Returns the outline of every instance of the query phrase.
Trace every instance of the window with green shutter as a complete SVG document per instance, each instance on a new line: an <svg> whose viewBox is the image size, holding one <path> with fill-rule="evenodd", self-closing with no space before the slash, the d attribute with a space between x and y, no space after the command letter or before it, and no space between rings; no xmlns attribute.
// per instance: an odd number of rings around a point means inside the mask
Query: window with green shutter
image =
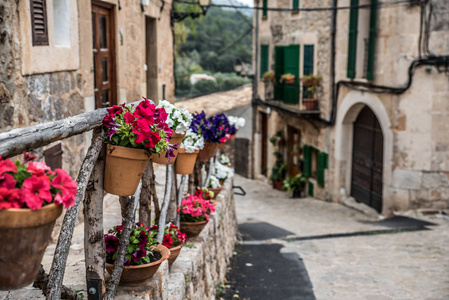
<svg viewBox="0 0 449 300"><path fill-rule="evenodd" d="M367 71L367 77L366 79L370 81L373 80L374 76L374 61L376 32L377 16L377 7L378 1L376 0L371 0L371 5L372 3L370 14L369 40L368 44L368 48Z"/></svg>
<svg viewBox="0 0 449 300"><path fill-rule="evenodd" d="M304 45L304 54L303 58L304 62L303 63L303 75L310 75L314 73L314 45Z"/></svg>
<svg viewBox="0 0 449 300"><path fill-rule="evenodd" d="M292 3L292 8L295 9L299 9L299 0L293 0Z"/></svg>
<svg viewBox="0 0 449 300"><path fill-rule="evenodd" d="M277 100L283 100L283 86L280 82L280 78L284 73L284 46L275 46L275 63L274 70L275 74L274 95L274 99Z"/></svg>
<svg viewBox="0 0 449 300"><path fill-rule="evenodd" d="M350 9L349 31L348 42L348 51L347 74L347 78L355 78L356 57L357 53L357 44L358 22L358 7ZM350 0L351 7L358 6L360 0Z"/></svg>
<svg viewBox="0 0 449 300"><path fill-rule="evenodd" d="M312 173L312 158L311 147L308 145L304 145L303 150L303 161L304 161L303 165L304 169L303 171L303 175L308 178L311 177Z"/></svg>
<svg viewBox="0 0 449 300"><path fill-rule="evenodd" d="M309 182L308 185L308 192L309 196L314 197L314 186L313 182Z"/></svg>
<svg viewBox="0 0 449 300"><path fill-rule="evenodd" d="M267 16L268 8L267 10L268 4L268 0L263 0L263 7L262 14L262 18L267 18Z"/></svg>
<svg viewBox="0 0 449 300"><path fill-rule="evenodd" d="M262 79L263 74L268 71L269 61L269 46L267 45L261 45L260 58L260 76Z"/></svg>
<svg viewBox="0 0 449 300"><path fill-rule="evenodd" d="M319 152L318 155L318 163L317 178L317 182L320 187L324 187L325 181L325 169L329 168L328 167L328 154L327 154L323 152Z"/></svg>
<svg viewBox="0 0 449 300"><path fill-rule="evenodd" d="M284 84L283 97L284 102L290 104L299 104L299 65L300 45L289 45L284 48L284 74L289 73L293 74L296 78L294 84Z"/></svg>

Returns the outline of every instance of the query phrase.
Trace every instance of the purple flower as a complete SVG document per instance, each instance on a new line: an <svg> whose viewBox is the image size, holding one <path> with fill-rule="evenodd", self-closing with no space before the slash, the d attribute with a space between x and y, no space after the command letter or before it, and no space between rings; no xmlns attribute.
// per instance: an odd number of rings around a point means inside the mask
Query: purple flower
<svg viewBox="0 0 449 300"><path fill-rule="evenodd" d="M143 249L148 242L148 233L147 235L146 231L141 231L139 234L139 245L138 243L139 248Z"/></svg>
<svg viewBox="0 0 449 300"><path fill-rule="evenodd" d="M131 262L128 258L125 258L124 260L124 264L125 266L129 266Z"/></svg>
<svg viewBox="0 0 449 300"><path fill-rule="evenodd" d="M142 258L146 256L146 251L147 253L146 249L141 249L139 248L131 255L132 259L133 262L137 262L141 260Z"/></svg>
<svg viewBox="0 0 449 300"><path fill-rule="evenodd" d="M174 144L169 144L169 146L166 153L165 158L166 156L168 163L172 157L176 157L176 155L174 153L175 150L178 150L178 143Z"/></svg>
<svg viewBox="0 0 449 300"><path fill-rule="evenodd" d="M119 241L115 236L106 234L104 237L106 248L106 252L113 252L117 251L117 249L119 245Z"/></svg>

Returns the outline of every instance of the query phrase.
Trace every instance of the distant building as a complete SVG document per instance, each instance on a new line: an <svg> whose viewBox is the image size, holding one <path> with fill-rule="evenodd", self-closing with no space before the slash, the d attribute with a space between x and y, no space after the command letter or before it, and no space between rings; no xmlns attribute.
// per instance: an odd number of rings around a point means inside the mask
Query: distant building
<svg viewBox="0 0 449 300"><path fill-rule="evenodd" d="M1 1L0 9L0 131L61 119L101 107L139 100L143 96L156 100L161 99L164 92L167 99L174 99L173 52L173 39L170 20L170 6L161 1L147 1L141 5L140 1L109 0L105 1L75 0L28 0L24 1ZM53 165L62 165L75 176L86 149L86 135L80 135L46 147L44 153L47 161L53 160Z"/></svg>
<svg viewBox="0 0 449 300"><path fill-rule="evenodd" d="M397 4L374 0L313 1L295 0L284 2L264 0L254 2L264 7L253 20L259 37L253 61L259 78L254 153L254 175L271 177L275 151L280 152L287 169L287 177L301 172L309 178L307 193L312 196L337 202L351 196L384 214L415 208L428 208L443 209L449 207L449 141L448 137L449 101L449 13L449 3L444 0L429 1L422 5L415 1ZM288 73L295 76L293 83L280 82L281 76ZM267 71L274 71L274 82L261 80ZM269 143L269 139L277 133L280 138L275 147ZM310 81L317 78L305 75L316 75L322 77L318 85L310 85ZM274 11L269 8L284 8L292 11ZM322 9L332 7L336 2L339 9ZM302 10L321 7L321 10ZM305 84L301 79L310 79Z"/></svg>

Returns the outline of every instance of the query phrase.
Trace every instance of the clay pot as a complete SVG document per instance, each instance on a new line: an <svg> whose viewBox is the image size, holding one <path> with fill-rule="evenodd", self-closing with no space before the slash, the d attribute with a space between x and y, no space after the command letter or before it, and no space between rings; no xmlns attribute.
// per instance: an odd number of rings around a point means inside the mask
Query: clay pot
<svg viewBox="0 0 449 300"><path fill-rule="evenodd" d="M170 267L172 265L179 255L184 244L181 244L181 245L174 247L170 248L170 257L168 258L169 264Z"/></svg>
<svg viewBox="0 0 449 300"><path fill-rule="evenodd" d="M209 221L203 221L199 222L180 222L180 226L181 232L185 233L188 237L195 237L199 235L208 222Z"/></svg>
<svg viewBox="0 0 449 300"><path fill-rule="evenodd" d="M138 186L140 180L150 159L151 154L148 150L131 148L112 145L107 144L105 172L104 179L104 190L108 193L123 196L129 196L134 194Z"/></svg>
<svg viewBox="0 0 449 300"><path fill-rule="evenodd" d="M216 151L218 146L218 144L213 143L209 142L205 142L205 145L203 149L201 150L200 151L197 158L198 161L204 162L208 161L211 157L215 156Z"/></svg>
<svg viewBox="0 0 449 300"><path fill-rule="evenodd" d="M170 256L170 250L166 247L162 245L158 245L152 250L159 252L162 256L160 260L147 264L142 265L130 266L124 266L122 274L120 280L119 285L124 286L138 286L144 282L152 277L156 272L163 261L167 260ZM112 274L113 269L114 265L106 262L106 268L108 273Z"/></svg>
<svg viewBox="0 0 449 300"><path fill-rule="evenodd" d="M177 158L176 169L176 174L184 174L182 175L192 174L194 169L195 164L198 154L200 151L198 150L192 153L187 153L184 148L180 148L179 151Z"/></svg>
<svg viewBox="0 0 449 300"><path fill-rule="evenodd" d="M49 204L37 210L25 209L10 209L0 210L0 290L10 290L22 288L32 283L39 272L41 261L45 251L51 239L51 234L56 220L62 213L62 205Z"/></svg>
<svg viewBox="0 0 449 300"><path fill-rule="evenodd" d="M167 161L166 154L167 151L165 151L159 155L155 154L152 157L152 162L164 165L168 165L172 164L176 161L178 153L178 151L185 134L181 134L173 133L173 134L170 140L170 144L178 144L178 150L174 150L175 157L171 157L170 161Z"/></svg>
<svg viewBox="0 0 449 300"><path fill-rule="evenodd" d="M223 186L219 187L221 188L208 188L208 190L213 192L214 193L214 197L211 199L216 199L218 195L221 191L223 188Z"/></svg>
<svg viewBox="0 0 449 300"><path fill-rule="evenodd" d="M317 99L313 98L309 99L303 99L306 110L317 110L318 108L318 103Z"/></svg>
<svg viewBox="0 0 449 300"><path fill-rule="evenodd" d="M217 149L219 150L223 150L227 142L226 143L222 143L218 144Z"/></svg>
<svg viewBox="0 0 449 300"><path fill-rule="evenodd" d="M292 78L285 78L284 81L285 84L293 84L295 81L295 77L290 77Z"/></svg>

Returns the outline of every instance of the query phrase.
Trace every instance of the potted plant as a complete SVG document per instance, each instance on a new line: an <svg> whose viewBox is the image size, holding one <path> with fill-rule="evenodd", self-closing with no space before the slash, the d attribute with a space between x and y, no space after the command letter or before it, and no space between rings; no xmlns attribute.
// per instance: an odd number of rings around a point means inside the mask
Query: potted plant
<svg viewBox="0 0 449 300"><path fill-rule="evenodd" d="M223 186L220 182L218 178L213 175L211 175L209 183L207 187L209 191L213 192L214 195L212 199L214 199L215 200L223 188Z"/></svg>
<svg viewBox="0 0 449 300"><path fill-rule="evenodd" d="M169 258L170 254L170 250L165 246L157 244L156 233L150 230L141 223L136 223L133 228L130 237L129 244L124 261L124 268L120 280L120 285L138 285L150 278L155 274L162 262ZM104 237L106 248L106 268L109 274L112 274L123 227L123 224L112 227Z"/></svg>
<svg viewBox="0 0 449 300"><path fill-rule="evenodd" d="M197 188L194 193L194 195L203 199L209 201L214 205L216 205L217 201L215 200L214 199L214 193L207 188L204 187L202 188L197 187Z"/></svg>
<svg viewBox="0 0 449 300"><path fill-rule="evenodd" d="M134 194L147 164L152 154L159 154L167 151L167 160L174 156L173 151L177 147L169 144L168 139L172 136L173 130L166 124L167 114L164 108L157 108L145 98L136 107L129 105L114 106L108 109L109 114L104 117L103 123L107 132L107 136L106 141L107 145L105 171L104 178L104 188L106 192L122 196L129 196Z"/></svg>
<svg viewBox="0 0 449 300"><path fill-rule="evenodd" d="M214 175L219 181L220 185L223 185L226 179L233 176L235 174L234 173L233 169L220 163L221 162L216 162L215 165L214 171Z"/></svg>
<svg viewBox="0 0 449 300"><path fill-rule="evenodd" d="M161 100L156 108L163 108L168 115L166 121L169 128L173 130L173 133L170 139L170 144L177 146L171 154L173 158L171 160L167 160L167 151L162 152L158 155L153 155L151 159L154 162L160 164L173 164L177 158L178 150L185 135L190 126L192 119L192 115L188 112L186 108L177 108L167 100Z"/></svg>
<svg viewBox="0 0 449 300"><path fill-rule="evenodd" d="M231 134L231 140L235 140L238 130L244 127L245 125L246 120L242 117L232 116L228 116L229 124L234 126L235 128L236 129L234 134Z"/></svg>
<svg viewBox="0 0 449 300"><path fill-rule="evenodd" d="M273 154L275 157L275 161L273 165L270 178L272 181L273 188L280 190L282 190L282 182L285 178L287 171L287 165L283 161L283 156L280 151L276 150ZM282 129L277 132L272 136L268 139L275 149L279 149L280 147L279 143L282 141Z"/></svg>
<svg viewBox="0 0 449 300"><path fill-rule="evenodd" d="M195 164L199 151L204 148L204 139L202 135L194 132L189 128L186 134L182 141L179 151L176 166L176 174L192 174L194 169Z"/></svg>
<svg viewBox="0 0 449 300"><path fill-rule="evenodd" d="M228 166L226 167L231 167L231 163L229 157L225 154L221 154L219 158L219 162L223 165Z"/></svg>
<svg viewBox="0 0 449 300"><path fill-rule="evenodd" d="M189 195L181 201L181 207L177 209L180 214L181 227L181 231L187 234L188 237L194 237L198 235L203 229L206 225L209 220L210 213L215 212L215 208L213 204L199 196L193 195Z"/></svg>
<svg viewBox="0 0 449 300"><path fill-rule="evenodd" d="M222 150L229 141L231 139L232 135L235 135L237 130L235 126L230 124L227 116L223 113L219 114L217 114L209 118L209 119L212 125L213 124L212 128L214 127L218 129L215 131L215 135L219 137L219 143L217 147L217 149L218 149Z"/></svg>
<svg viewBox="0 0 449 300"><path fill-rule="evenodd" d="M168 259L170 267L179 255L182 247L186 241L186 235L180 231L176 225L170 223L165 226L164 235L162 245L170 249L170 255ZM158 225L153 225L150 230L155 232L157 236L158 230Z"/></svg>
<svg viewBox="0 0 449 300"><path fill-rule="evenodd" d="M193 117L190 128L193 132L199 135L202 135L204 139L204 147L200 151L198 155L197 160L203 162L208 160L215 155L220 139L216 134L217 128L210 123L210 120L207 119L204 110L200 113L193 114Z"/></svg>
<svg viewBox="0 0 449 300"><path fill-rule="evenodd" d="M77 188L77 183L62 169L51 170L44 162L34 162L36 156L24 152L24 159L22 163L18 161L14 162L8 159L0 159L0 271L0 290L9 290L21 288L32 283L39 271L42 258L50 240L53 227L57 218L61 215L63 207L72 207L75 203Z"/></svg>
<svg viewBox="0 0 449 300"><path fill-rule="evenodd" d="M305 94L303 98L304 103L306 110L317 110L318 108L318 101L316 96L316 92L319 85L321 81L321 76L312 75L303 76L301 80L304 87L305 87L304 92Z"/></svg>
<svg viewBox="0 0 449 300"><path fill-rule="evenodd" d="M262 78L264 82L273 82L275 78L275 75L273 71L269 71L265 72L262 76Z"/></svg>
<svg viewBox="0 0 449 300"><path fill-rule="evenodd" d="M283 74L280 79L280 83L290 84L294 84L296 78L295 75L294 75L290 73L285 73L287 74Z"/></svg>
<svg viewBox="0 0 449 300"><path fill-rule="evenodd" d="M283 182L283 189L288 191L291 194L292 198L298 198L302 197L303 192L307 182L308 182L308 179L300 173L292 177L287 177Z"/></svg>

